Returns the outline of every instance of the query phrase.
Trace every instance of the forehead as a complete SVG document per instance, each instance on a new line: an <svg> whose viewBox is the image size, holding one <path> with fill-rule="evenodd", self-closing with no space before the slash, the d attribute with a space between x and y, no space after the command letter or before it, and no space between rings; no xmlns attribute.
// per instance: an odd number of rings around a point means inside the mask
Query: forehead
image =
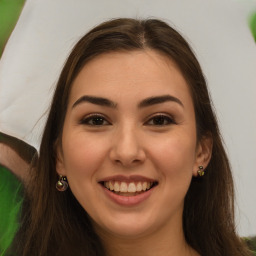
<svg viewBox="0 0 256 256"><path fill-rule="evenodd" d="M89 61L82 69L74 81L72 87L70 97L70 104L83 95L89 94L97 96L108 97L110 96L119 99L123 97L134 99L140 96L143 97L149 97L158 94L170 94L183 98L191 98L190 95L187 83L176 64L168 57L161 53L151 50L139 50L141 51L119 52L113 52L100 55Z"/></svg>

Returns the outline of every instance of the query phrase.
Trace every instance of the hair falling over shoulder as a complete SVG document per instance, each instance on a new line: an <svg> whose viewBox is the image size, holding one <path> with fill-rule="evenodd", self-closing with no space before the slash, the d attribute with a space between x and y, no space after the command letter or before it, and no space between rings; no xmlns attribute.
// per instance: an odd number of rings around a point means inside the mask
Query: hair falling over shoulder
<svg viewBox="0 0 256 256"><path fill-rule="evenodd" d="M207 168L207 174L201 179L193 178L188 192L185 199L183 217L183 229L187 243L203 256L245 256L250 254L246 247L236 233L234 219L234 192L232 176L228 159L225 152L219 131L215 115L212 109L211 102L208 92L205 79L200 66L194 54L185 40L180 34L166 23L155 19L141 20L121 18L105 22L94 28L79 40L68 58L59 78L44 131L39 154L35 167L31 171L31 178L26 190L21 218L21 225L8 255L29 256L33 255L42 256L70 255L75 256L83 255L94 256L105 256L103 245L91 225L90 218L77 201L70 190L61 193L56 190L55 185L58 178L56 171L56 145L60 140L72 83L83 66L90 60L101 54L116 51L128 51L152 49L162 53L170 58L176 63L187 82L192 96L196 116L197 132L197 140L201 139L208 134L212 135L213 143L212 157Z"/></svg>

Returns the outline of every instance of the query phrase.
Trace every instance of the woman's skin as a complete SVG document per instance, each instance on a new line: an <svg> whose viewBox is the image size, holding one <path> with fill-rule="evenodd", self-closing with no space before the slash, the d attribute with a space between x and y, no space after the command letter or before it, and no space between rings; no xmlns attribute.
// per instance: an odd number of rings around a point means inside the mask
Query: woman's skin
<svg viewBox="0 0 256 256"><path fill-rule="evenodd" d="M184 199L193 176L197 176L198 165L207 166L211 156L211 138L205 138L197 142L194 107L187 83L175 63L165 56L152 50L142 51L109 53L98 56L85 65L73 83L64 124L62 137L58 147L58 160L56 166L57 172L61 175L67 176L70 188L77 199L90 216L96 231L102 240L108 255L164 255L198 255L185 241L182 225L182 216ZM153 182L153 187L147 191L140 191L145 181L149 188ZM114 193L111 189L124 191Z"/></svg>

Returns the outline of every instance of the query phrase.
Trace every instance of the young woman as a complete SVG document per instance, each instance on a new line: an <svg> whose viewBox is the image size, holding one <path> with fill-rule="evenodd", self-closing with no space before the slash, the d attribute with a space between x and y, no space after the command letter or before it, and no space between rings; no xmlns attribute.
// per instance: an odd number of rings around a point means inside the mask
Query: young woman
<svg viewBox="0 0 256 256"><path fill-rule="evenodd" d="M104 23L93 29L78 42L71 53L64 67L59 79L44 132L38 159L30 180L24 202L21 226L10 250L10 255L119 255L123 256L128 255L183 255L232 256L251 255L236 233L234 221L234 196L232 176L208 93L205 80L198 61L187 43L178 32L160 20L115 19Z"/></svg>

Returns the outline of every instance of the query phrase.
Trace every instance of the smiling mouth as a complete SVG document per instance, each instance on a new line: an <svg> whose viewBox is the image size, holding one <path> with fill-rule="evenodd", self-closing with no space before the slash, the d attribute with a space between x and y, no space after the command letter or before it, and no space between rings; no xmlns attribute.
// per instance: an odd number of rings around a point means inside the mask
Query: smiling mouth
<svg viewBox="0 0 256 256"><path fill-rule="evenodd" d="M110 191L116 194L123 196L135 196L143 193L149 190L158 185L158 182L140 181L124 182L126 181L104 181L100 182L101 185Z"/></svg>

